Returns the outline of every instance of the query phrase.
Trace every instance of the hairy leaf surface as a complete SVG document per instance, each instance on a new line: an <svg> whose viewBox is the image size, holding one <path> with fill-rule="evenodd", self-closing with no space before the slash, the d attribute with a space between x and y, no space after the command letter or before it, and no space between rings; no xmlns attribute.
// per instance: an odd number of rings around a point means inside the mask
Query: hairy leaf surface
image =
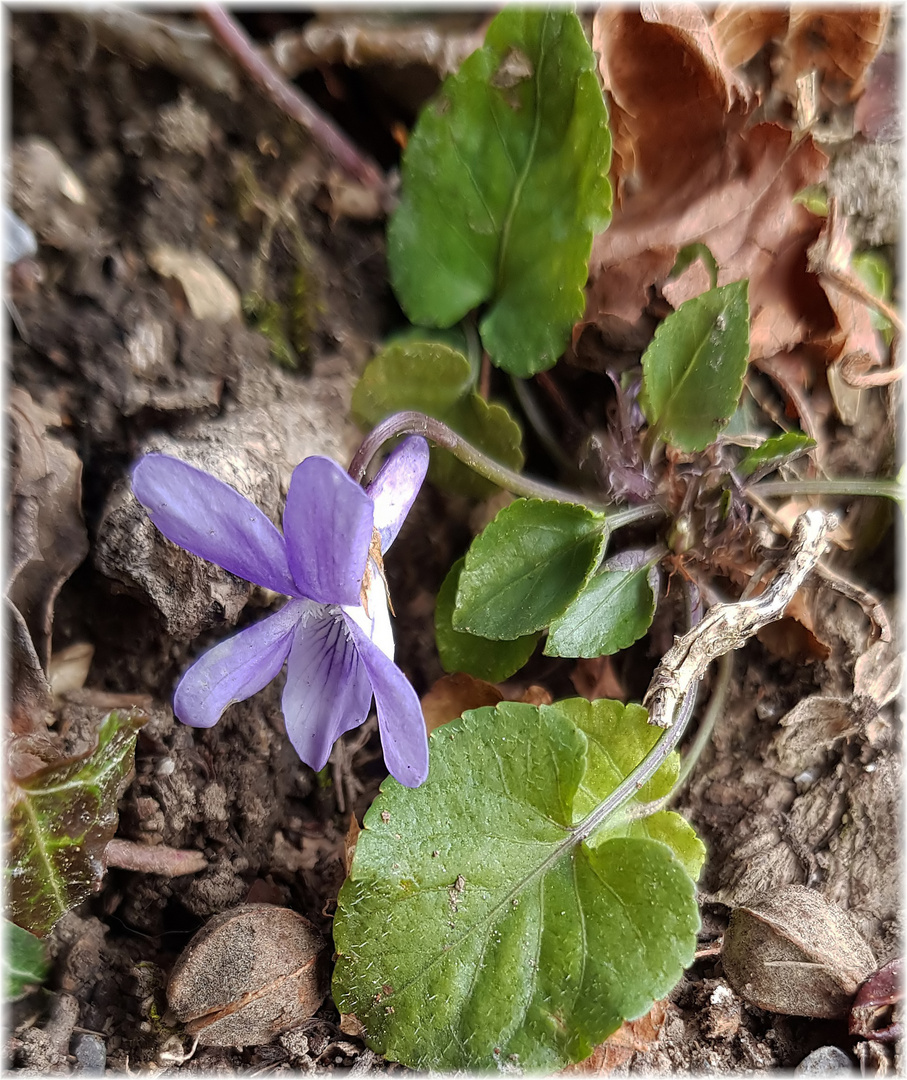
<svg viewBox="0 0 907 1080"><path fill-rule="evenodd" d="M137 730L146 721L142 713L113 711L104 720L99 731L97 747L87 753L46 766L26 777L8 780L10 806L7 875L9 915L19 926L43 937L60 917L99 888L104 871L103 854L117 826L117 801L132 771Z"/></svg>
<svg viewBox="0 0 907 1080"><path fill-rule="evenodd" d="M689 452L702 450L712 442L734 412L741 394L749 347L749 315L746 281L739 281L709 291L684 303L660 324L642 358L643 380L640 403L649 425L663 441Z"/></svg>
<svg viewBox="0 0 907 1080"><path fill-rule="evenodd" d="M691 871L702 865L689 854L698 841L684 822L675 829L685 847L679 859L672 849L671 826L664 821L655 826L656 839L634 824L606 821L589 843L580 842L572 826L599 802L660 733L648 726L644 709L578 700L545 707L510 703L474 710L432 734L430 779L417 790L388 781L366 816L349 878L342 888L333 930L339 958L334 977L334 1000L364 1024L371 1047L414 1068L481 1071L512 1067L548 1072L584 1057L627 1018L637 1017L672 987L693 956L699 920ZM664 778L654 777L644 794L668 789L672 765ZM630 735L625 751L614 750L614 735Z"/></svg>
<svg viewBox="0 0 907 1080"><path fill-rule="evenodd" d="M577 595L596 566L605 544L605 516L581 506L534 499L517 499L502 510L469 547L459 583L452 620L453 628L488 638L511 640L543 629L558 617Z"/></svg>
<svg viewBox="0 0 907 1080"><path fill-rule="evenodd" d="M576 15L564 10L515 8L503 11L490 25L484 46L465 60L459 72L447 78L435 99L423 110L408 143L402 166L402 199L388 230L388 254L392 284L404 310L414 324L450 326L480 304L488 303L480 324L481 340L494 363L515 375L526 376L552 366L566 347L573 324L581 316L593 231L605 229L611 217L611 190L608 178L611 148L606 111L591 50Z"/></svg>

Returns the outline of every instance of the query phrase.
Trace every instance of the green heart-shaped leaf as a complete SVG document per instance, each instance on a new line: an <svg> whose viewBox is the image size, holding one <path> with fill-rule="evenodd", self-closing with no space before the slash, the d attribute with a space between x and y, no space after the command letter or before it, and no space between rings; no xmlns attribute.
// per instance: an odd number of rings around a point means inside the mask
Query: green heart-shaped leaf
<svg viewBox="0 0 907 1080"><path fill-rule="evenodd" d="M523 377L552 366L567 345L572 326L582 314L593 231L605 229L611 216L610 160L611 142L593 54L575 14L562 10L512 8L497 16L488 29L485 45L466 60L458 73L447 78L435 99L423 110L407 145L402 168L402 199L388 229L388 254L392 285L411 322L449 327L478 305L489 304L480 324L481 339L494 364Z"/></svg>
<svg viewBox="0 0 907 1080"><path fill-rule="evenodd" d="M654 617L655 597L650 580L649 565L633 570L604 571L591 578L582 591L561 616L552 623L544 654L552 656L589 658L613 654L626 648L645 634Z"/></svg>
<svg viewBox="0 0 907 1080"><path fill-rule="evenodd" d="M575 701L542 708L512 703L470 712L432 733L430 777L422 787L408 790L390 779L366 815L349 878L341 890L333 931L338 957L332 992L340 1010L356 1014L373 1049L417 1069L485 1071L516 1068L547 1073L585 1057L627 1018L639 1016L672 987L693 957L699 920L692 877L701 867L702 847L682 818L668 813L647 835L644 822L606 821L586 844L574 826L590 804L598 804L661 733L647 724L645 710L616 703ZM677 773L673 761L645 790L665 792ZM682 841L680 857L671 849L674 838Z"/></svg>

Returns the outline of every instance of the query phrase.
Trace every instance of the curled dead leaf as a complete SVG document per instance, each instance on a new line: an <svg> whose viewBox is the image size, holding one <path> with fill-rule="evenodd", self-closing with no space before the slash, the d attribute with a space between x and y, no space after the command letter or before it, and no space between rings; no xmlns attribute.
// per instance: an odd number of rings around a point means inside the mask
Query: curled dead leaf
<svg viewBox="0 0 907 1080"><path fill-rule="evenodd" d="M50 657L50 644L54 605L60 589L88 553L88 538L81 511L81 486L82 464L77 454L51 431L63 425L60 416L36 403L26 391L14 387L8 397L14 444L11 469L12 517L9 599L21 614L30 632L40 664L46 671Z"/></svg>
<svg viewBox="0 0 907 1080"><path fill-rule="evenodd" d="M796 80L809 71L819 72L821 93L833 104L844 104L852 101L861 93L867 70L878 53L884 39L890 15L889 7L865 5L836 8L792 3L779 64L777 84L792 101L796 99Z"/></svg>
<svg viewBox="0 0 907 1080"><path fill-rule="evenodd" d="M614 174L618 202L622 202L629 188L650 186L655 181L669 189L688 186L693 176L706 184L729 130L742 124L745 87L719 57L706 18L699 8L688 5L644 5L640 11L608 7L598 10L593 22L593 48L599 53L602 81L611 98L611 119L614 144Z"/></svg>
<svg viewBox="0 0 907 1080"><path fill-rule="evenodd" d="M266 904L247 904L216 915L195 935L177 961L166 990L170 1009L204 1045L242 1046L264 1043L309 1019L319 1007L327 991L322 962L326 941L306 919L292 910Z"/></svg>
<svg viewBox="0 0 907 1080"><path fill-rule="evenodd" d="M725 65L731 68L736 68L748 62L770 42L783 37L788 25L788 13L783 7L759 8L741 5L737 3L719 4L714 13L711 26L712 36L718 53Z"/></svg>
<svg viewBox="0 0 907 1080"><path fill-rule="evenodd" d="M859 985L876 967L872 951L841 908L827 902L819 893L801 886L787 886L734 910L722 947L722 961L729 983L741 997L760 1008L790 1015L832 1018L847 1015Z"/></svg>

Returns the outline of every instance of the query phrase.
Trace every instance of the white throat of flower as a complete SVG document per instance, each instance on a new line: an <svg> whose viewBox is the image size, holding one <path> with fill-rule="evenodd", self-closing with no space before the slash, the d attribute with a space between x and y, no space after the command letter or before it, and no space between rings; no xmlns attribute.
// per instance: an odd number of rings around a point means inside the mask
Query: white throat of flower
<svg viewBox="0 0 907 1080"><path fill-rule="evenodd" d="M389 659L394 660L395 648L392 628L390 602L382 564L374 559L370 553L363 581L361 596L362 602L361 606L350 606L342 608L346 617L355 623ZM378 553L380 561L380 547Z"/></svg>

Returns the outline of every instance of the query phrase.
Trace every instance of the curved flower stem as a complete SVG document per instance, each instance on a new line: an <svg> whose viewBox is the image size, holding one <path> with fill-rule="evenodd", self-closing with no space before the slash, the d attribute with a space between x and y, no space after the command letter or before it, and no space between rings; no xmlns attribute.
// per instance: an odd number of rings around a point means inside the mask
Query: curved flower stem
<svg viewBox="0 0 907 1080"><path fill-rule="evenodd" d="M851 496L855 497L864 496L891 498L896 501L903 501L905 494L904 486L896 480L869 480L854 478L852 479L827 479L787 481L762 481L744 488L745 492L765 496Z"/></svg>
<svg viewBox="0 0 907 1080"><path fill-rule="evenodd" d="M591 509L608 512L612 509L612 505L585 495L529 478L500 464L473 446L442 422L416 411L403 411L389 417L376 426L365 439L353 458L348 471L354 481L361 483L374 456L385 442L400 434L418 434L448 451L479 475L518 496L583 505ZM608 513L607 524L609 532L639 522L664 516L664 511L659 505L652 503Z"/></svg>

